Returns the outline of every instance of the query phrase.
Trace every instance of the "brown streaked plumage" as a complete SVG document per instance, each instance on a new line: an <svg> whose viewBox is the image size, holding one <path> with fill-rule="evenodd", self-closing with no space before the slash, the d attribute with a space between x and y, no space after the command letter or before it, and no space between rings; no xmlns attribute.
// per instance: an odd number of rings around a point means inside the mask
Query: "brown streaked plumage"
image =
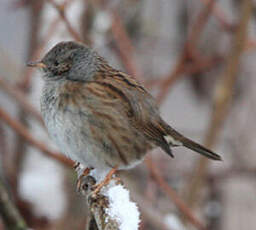
<svg viewBox="0 0 256 230"><path fill-rule="evenodd" d="M51 49L40 62L33 63L29 63L30 66L38 66L44 70L45 85L41 99L41 109L45 123L51 136L64 154L86 166L92 168L106 169L115 167L117 164L120 169L131 167L142 159L148 150L158 146L162 148L166 153L172 156L171 147L178 146L184 146L214 160L219 160L222 158L210 150L181 135L167 124L161 117L158 108L154 99L137 81L130 76L113 68L101 57L96 52L84 45L74 42L61 42Z"/></svg>

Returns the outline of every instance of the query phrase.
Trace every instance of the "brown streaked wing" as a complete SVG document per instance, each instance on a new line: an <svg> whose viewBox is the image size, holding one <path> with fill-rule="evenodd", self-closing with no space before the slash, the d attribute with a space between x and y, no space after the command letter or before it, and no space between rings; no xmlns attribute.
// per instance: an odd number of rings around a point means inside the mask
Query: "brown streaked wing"
<svg viewBox="0 0 256 230"><path fill-rule="evenodd" d="M126 101L132 112L134 119L130 119L130 124L135 127L143 133L150 140L160 147L169 154L172 155L169 145L166 141L164 137L167 133L165 128L163 127L163 123L159 113L158 107L154 99L143 87L143 86L130 76L126 74L119 71L112 70L112 74L106 74L104 78L97 78L105 84L110 84L113 89L115 88L119 93L124 101Z"/></svg>

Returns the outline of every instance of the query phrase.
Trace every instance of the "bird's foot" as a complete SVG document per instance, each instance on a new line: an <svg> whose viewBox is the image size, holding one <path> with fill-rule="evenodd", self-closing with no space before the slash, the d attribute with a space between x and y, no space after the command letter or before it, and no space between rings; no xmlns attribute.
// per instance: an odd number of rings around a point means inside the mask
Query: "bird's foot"
<svg viewBox="0 0 256 230"><path fill-rule="evenodd" d="M83 172L79 176L77 180L76 188L79 193L81 191L81 187L83 178L88 176L91 170L91 168L88 168L87 166L87 168L83 170ZM81 163L77 163L79 164L75 169L77 172L77 168L79 168L80 164Z"/></svg>
<svg viewBox="0 0 256 230"><path fill-rule="evenodd" d="M115 167L111 169L105 177L103 181L98 184L94 185L93 188L92 197L96 197L98 193L99 193L103 186L104 187L106 185L108 185L112 178L112 177L116 172L118 168L118 166L115 166ZM118 182L120 180L119 178Z"/></svg>
<svg viewBox="0 0 256 230"><path fill-rule="evenodd" d="M73 168L76 170L80 165L80 162L74 162Z"/></svg>
<svg viewBox="0 0 256 230"><path fill-rule="evenodd" d="M122 179L118 177L114 177L113 180L114 180L116 185L121 184L123 184L122 180L120 180Z"/></svg>
<svg viewBox="0 0 256 230"><path fill-rule="evenodd" d="M73 166L73 168L78 174L78 172L80 169L80 162L75 162Z"/></svg>

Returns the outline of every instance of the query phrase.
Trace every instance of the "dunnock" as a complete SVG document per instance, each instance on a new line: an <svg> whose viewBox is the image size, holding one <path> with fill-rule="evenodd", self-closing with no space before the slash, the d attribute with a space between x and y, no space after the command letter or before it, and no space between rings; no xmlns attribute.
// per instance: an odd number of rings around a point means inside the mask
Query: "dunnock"
<svg viewBox="0 0 256 230"><path fill-rule="evenodd" d="M73 160L81 163L89 168L104 169L108 169L116 167L120 169L130 168L142 160L147 151L157 146L161 147L166 153L173 157L170 147L180 146L184 146L214 160L219 160L222 158L210 150L194 142L180 134L167 124L161 117L159 113L158 107L153 97L134 79L128 75L111 67L106 61L90 48L79 43L73 42L61 42L51 49L44 57L41 61L28 63L28 66L37 67L41 68L44 72L43 76L45 83L41 99L41 110L45 123L50 135L62 152Z"/></svg>

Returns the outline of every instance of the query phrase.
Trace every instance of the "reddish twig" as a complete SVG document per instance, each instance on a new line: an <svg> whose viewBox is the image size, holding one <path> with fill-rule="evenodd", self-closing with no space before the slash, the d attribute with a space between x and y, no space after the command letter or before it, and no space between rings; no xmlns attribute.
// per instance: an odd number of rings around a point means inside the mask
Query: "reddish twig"
<svg viewBox="0 0 256 230"><path fill-rule="evenodd" d="M235 27L232 23L228 22L228 20L226 16L221 7L218 6L220 5L216 2L213 8L213 14L219 21L222 27L225 31L233 32L236 26ZM200 0L202 3L206 5L210 3L208 2L211 0Z"/></svg>
<svg viewBox="0 0 256 230"><path fill-rule="evenodd" d="M223 57L215 56L214 57L206 58L203 59L205 60L196 61L196 63L192 62L193 63L188 64L180 69L180 72L185 73L183 74L188 74L192 76L193 74L202 73L208 71L213 68L218 64L224 60L224 58ZM144 83L145 87L150 88L156 87L160 87L164 80L154 79L150 80L149 80ZM178 75L177 77L173 77L171 85L172 85L176 82L175 81L179 79Z"/></svg>
<svg viewBox="0 0 256 230"><path fill-rule="evenodd" d="M52 21L52 22L44 38L39 44L37 48L35 50L30 58L32 59L30 60L35 60L39 59L44 48L50 39L56 31L56 29L58 25L61 21L61 18L59 17ZM26 69L22 78L20 79L23 79L19 82L19 86L21 86L21 88L25 89L29 88L30 82L30 81L35 70L34 68L26 68ZM71 0L67 0L63 3L62 7L63 9L67 7L70 4Z"/></svg>
<svg viewBox="0 0 256 230"><path fill-rule="evenodd" d="M65 9L67 6L67 2L68 0L61 5L57 4L54 0L47 0L57 11L58 12L61 19L64 23L66 25L67 29L72 37L77 41L82 42L82 40L80 34L73 28L71 24L67 18L65 13Z"/></svg>
<svg viewBox="0 0 256 230"><path fill-rule="evenodd" d="M208 2L206 6L200 11L194 23L191 27L190 30L191 28L185 47L186 45L187 52L191 53L197 50L196 47L199 40L201 34L208 20L210 15L213 10L216 0L208 0Z"/></svg>
<svg viewBox="0 0 256 230"><path fill-rule="evenodd" d="M244 51L251 52L249 51L254 51L256 47L256 40L253 39L249 39L246 44L244 49L246 50Z"/></svg>
<svg viewBox="0 0 256 230"><path fill-rule="evenodd" d="M0 119L3 121L25 140L26 141L44 153L48 156L54 159L59 162L60 162L69 167L72 167L74 163L70 160L63 156L63 155L50 150L45 146L45 144L35 139L33 135L28 131L26 127L19 122L10 117L1 107L0 109Z"/></svg>
<svg viewBox="0 0 256 230"><path fill-rule="evenodd" d="M213 103L213 109L209 125L205 139L205 146L211 147L215 144L220 133L221 129L229 111L231 103L233 96L233 90L238 76L237 74L242 53L243 53L245 44L246 44L247 32L249 21L252 11L252 0L243 0L241 8L241 20L240 22L234 38L233 46L229 55L226 66L218 84L216 88L215 95ZM187 200L191 207L195 204L198 191L199 191L204 181L207 170L208 164L209 163L208 159L201 157L195 166L192 180L187 189L186 187L187 195Z"/></svg>
<svg viewBox="0 0 256 230"><path fill-rule="evenodd" d="M56 30L56 28L61 19L57 18L53 21L48 30L45 37L40 43L33 53L31 57L31 60L37 60L40 58L42 51L43 53L44 48L49 40L52 36ZM26 68L24 73L21 81L17 84L22 88L25 89L29 88L31 79L33 74L35 70L35 68Z"/></svg>
<svg viewBox="0 0 256 230"><path fill-rule="evenodd" d="M152 161L148 161L148 159L146 159L146 163L149 169L152 176L155 180L156 182L174 203L176 206L181 212L189 221L189 222L197 228L201 230L206 230L206 229L202 223L196 218L192 212L187 206L178 196L174 190L168 185L153 163Z"/></svg>
<svg viewBox="0 0 256 230"><path fill-rule="evenodd" d="M174 82L180 78L185 71L188 58L191 58L191 54L195 52L197 43L199 39L199 37L212 11L215 1L216 0L210 0L206 6L206 7L202 9L197 18L192 26L186 43L185 43L183 51L178 60L176 66L175 66L173 71L162 81L161 86L161 90L158 95L157 98L158 103L162 103L164 99L169 91L170 87L174 84Z"/></svg>
<svg viewBox="0 0 256 230"><path fill-rule="evenodd" d="M184 50L177 62L173 70L170 74L170 75L165 78L166 79L161 82L160 90L156 98L158 104L161 104L167 95L169 91L171 86L180 78L181 74L183 74L185 69L185 66L187 58L187 54L185 50Z"/></svg>
<svg viewBox="0 0 256 230"><path fill-rule="evenodd" d="M112 10L112 22L111 29L113 37L117 45L120 57L121 58L124 65L129 74L133 75L133 76L142 81L142 75L141 71L138 70L138 68L135 63L134 60L135 51L130 38L129 37L121 21L120 17L116 11Z"/></svg>
<svg viewBox="0 0 256 230"><path fill-rule="evenodd" d="M17 102L21 105L24 111L29 112L27 113L35 117L44 128L44 123L40 113L29 103L26 97L22 91L18 88L14 86L12 86L3 79L5 78L0 78L0 87L3 90Z"/></svg>
<svg viewBox="0 0 256 230"><path fill-rule="evenodd" d="M185 74L188 74L192 76L193 74L200 73L208 71L208 70L213 68L218 64L224 60L224 58L223 57L215 56L216 57L205 58L205 60L202 60L195 63L187 64L187 65L184 71Z"/></svg>

